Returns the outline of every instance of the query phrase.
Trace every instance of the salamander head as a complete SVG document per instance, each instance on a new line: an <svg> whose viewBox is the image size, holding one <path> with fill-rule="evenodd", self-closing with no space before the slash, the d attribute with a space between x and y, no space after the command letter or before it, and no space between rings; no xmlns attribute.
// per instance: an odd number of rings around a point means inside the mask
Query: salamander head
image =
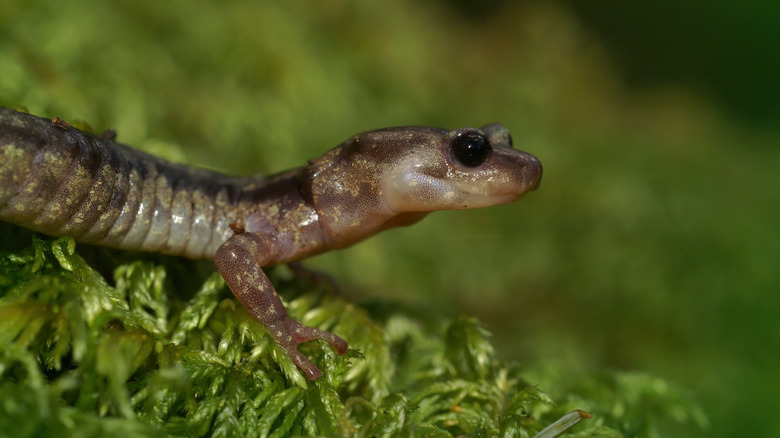
<svg viewBox="0 0 780 438"><path fill-rule="evenodd" d="M542 165L534 156L512 148L511 138L507 129L495 123L481 128L461 128L451 131L419 127L391 128L359 134L311 163L302 172L302 188L310 187L312 204L318 212L326 235L337 246L347 245L385 228L416 222L429 212L438 210L476 208L509 203L538 187L542 174Z"/></svg>
<svg viewBox="0 0 780 438"><path fill-rule="evenodd" d="M462 209L483 207L508 203L517 200L528 191L538 187L542 174L541 163L534 156L512 148L508 130L500 125L488 125L479 130L472 128L460 128L443 134L438 141L423 147L414 147L396 158L392 169L381 175L383 190L389 207L398 212L429 211L448 209Z"/></svg>

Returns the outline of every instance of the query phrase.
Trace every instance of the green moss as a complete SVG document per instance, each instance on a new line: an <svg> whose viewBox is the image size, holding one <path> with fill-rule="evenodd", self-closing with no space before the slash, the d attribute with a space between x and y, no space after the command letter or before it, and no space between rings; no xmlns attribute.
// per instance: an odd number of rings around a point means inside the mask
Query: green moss
<svg viewBox="0 0 780 438"><path fill-rule="evenodd" d="M523 380L519 367L497 360L488 334L475 319L442 320L433 316L423 324L407 312L384 309L381 322L360 307L323 291L327 285L285 279L284 271L273 276L292 315L304 323L330 329L350 340L353 349L339 357L324 343L309 343L301 347L325 371L322 378L310 383L268 335L231 296L218 273L209 274L192 297L179 290L167 267L140 253L113 266L113 277L109 282L77 254L71 238L43 239L25 231L18 232L32 238L32 245L0 254L0 352L2 429L17 437L80 433L81 437L114 434L148 436L282 436L305 435L334 436L531 436L572 408L584 408L603 415L578 427L578 433L618 436L621 429L641 436L653 431L656 419L670 417L680 420L701 414L661 380L638 374L622 374L578 380L574 388L565 389L566 402L557 404L537 386ZM170 259L169 264L195 264L187 260Z"/></svg>

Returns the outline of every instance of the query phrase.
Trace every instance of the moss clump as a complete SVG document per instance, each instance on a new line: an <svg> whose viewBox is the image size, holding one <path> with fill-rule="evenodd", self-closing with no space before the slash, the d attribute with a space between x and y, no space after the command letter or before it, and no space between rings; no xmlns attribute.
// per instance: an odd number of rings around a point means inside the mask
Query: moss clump
<svg viewBox="0 0 780 438"><path fill-rule="evenodd" d="M204 275L199 289L191 296L177 288L176 264L197 264L190 261L135 253L115 262L111 283L76 253L72 238L44 239L19 229L19 234L32 236L31 246L2 252L0 259L0 430L14 437L57 435L104 436L109 433L130 436L461 436L531 436L571 409L581 407L596 413L596 418L576 427L581 436L621 436L619 430L645 436L659 419L674 417L682 421L699 411L680 401L679 394L658 379L632 374L582 380L556 403L543 391L544 381L532 386L522 378L519 367L496 360L489 335L474 319L438 320L432 316L423 322L405 311L375 305L373 314L323 290L324 285L301 282L275 270L274 277L292 315L304 323L335 331L351 341L352 350L340 357L324 343L310 343L301 347L325 372L322 378L310 383L254 320L234 301L218 274ZM87 249L102 257L114 255L99 249Z"/></svg>

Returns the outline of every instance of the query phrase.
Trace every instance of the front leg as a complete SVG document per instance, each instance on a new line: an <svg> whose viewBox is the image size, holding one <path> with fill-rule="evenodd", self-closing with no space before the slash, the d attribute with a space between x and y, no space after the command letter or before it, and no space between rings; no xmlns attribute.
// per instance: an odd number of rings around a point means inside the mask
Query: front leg
<svg viewBox="0 0 780 438"><path fill-rule="evenodd" d="M304 355L296 349L300 343L316 339L322 339L329 343L340 355L348 349L347 343L341 338L333 333L302 325L289 317L274 287L263 272L262 267L273 262L272 240L266 236L253 233L240 232L234 235L219 248L215 257L215 264L231 290L248 312L266 328L291 358L296 365L301 368L310 380L317 379L321 374L320 370Z"/></svg>

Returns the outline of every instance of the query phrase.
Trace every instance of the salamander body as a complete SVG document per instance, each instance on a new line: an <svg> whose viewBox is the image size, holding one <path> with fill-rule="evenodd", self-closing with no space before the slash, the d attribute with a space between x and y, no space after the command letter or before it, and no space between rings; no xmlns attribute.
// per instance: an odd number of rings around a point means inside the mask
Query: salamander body
<svg viewBox="0 0 780 438"><path fill-rule="evenodd" d="M161 252L193 258L211 258L239 301L265 327L311 380L317 378L321 371L296 349L301 342L323 338L342 354L347 348L346 342L332 333L304 326L290 318L261 267L294 261L329 250L343 248L383 230L416 222L432 211L483 207L511 202L538 186L543 171L540 162L531 155L513 148L508 131L498 123L479 128L462 128L450 131L423 127L390 128L358 134L302 167L270 176L234 177L168 162L113 141L81 132L58 119L50 120L0 107L0 219L53 236L70 235L80 242L124 249Z"/></svg>

